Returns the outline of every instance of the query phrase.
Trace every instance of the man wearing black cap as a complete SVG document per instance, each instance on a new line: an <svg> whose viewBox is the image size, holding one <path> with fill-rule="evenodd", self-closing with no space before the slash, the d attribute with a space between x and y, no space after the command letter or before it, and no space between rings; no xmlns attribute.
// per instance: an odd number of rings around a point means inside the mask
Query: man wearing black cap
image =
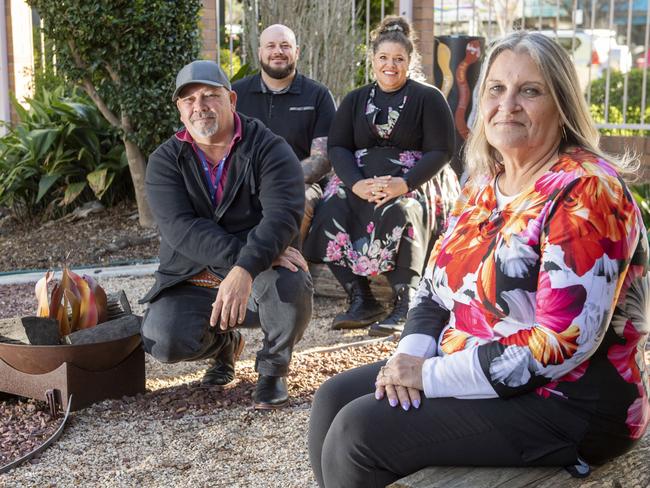
<svg viewBox="0 0 650 488"><path fill-rule="evenodd" d="M305 239L309 229L315 205L322 195L322 188L319 184L332 168L327 155L327 137L336 109L332 95L325 86L297 72L296 65L300 52L294 32L284 25L275 24L268 27L261 33L258 54L261 69L260 73L241 79L232 85L239 98L238 110L246 115L257 118L275 133L281 136L288 142L299 159L303 168L306 197L305 215L301 225L301 239Z"/></svg>
<svg viewBox="0 0 650 488"><path fill-rule="evenodd" d="M234 380L234 362L243 349L244 340L236 326L261 325L264 334L263 347L257 354L256 367L260 377L253 397L255 409L281 408L288 400L286 379L293 347L300 338L311 316L313 290L306 263L295 245L305 203L299 161L287 143L256 120L237 113L235 109L237 97L220 67L212 61L194 61L178 72L173 98L185 127L156 149L149 158L145 182L146 193L161 234L160 261L154 286L141 301L150 303L143 321L142 333L145 350L163 362L210 359L211 365L202 380L202 385L222 387Z"/></svg>

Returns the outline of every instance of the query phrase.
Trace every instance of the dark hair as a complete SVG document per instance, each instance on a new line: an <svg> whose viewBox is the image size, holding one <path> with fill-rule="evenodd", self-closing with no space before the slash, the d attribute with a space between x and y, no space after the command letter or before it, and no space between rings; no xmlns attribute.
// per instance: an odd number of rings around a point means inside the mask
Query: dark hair
<svg viewBox="0 0 650 488"><path fill-rule="evenodd" d="M380 25L372 31L370 39L371 41L372 52L376 53L380 44L387 41L401 44L406 50L410 57L415 50L411 26L405 18L398 16L387 16L382 21Z"/></svg>

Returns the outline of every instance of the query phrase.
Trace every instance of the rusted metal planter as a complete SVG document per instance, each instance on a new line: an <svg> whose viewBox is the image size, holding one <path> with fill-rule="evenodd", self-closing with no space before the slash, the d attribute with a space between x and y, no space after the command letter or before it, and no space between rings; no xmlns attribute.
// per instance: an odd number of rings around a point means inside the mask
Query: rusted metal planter
<svg viewBox="0 0 650 488"><path fill-rule="evenodd" d="M92 344L64 345L33 345L0 343L0 392L47 401L53 415L60 409L66 411L72 395L70 410L75 411L105 399L136 395L145 391L145 376L144 353L142 348L140 335L136 334L122 339Z"/></svg>

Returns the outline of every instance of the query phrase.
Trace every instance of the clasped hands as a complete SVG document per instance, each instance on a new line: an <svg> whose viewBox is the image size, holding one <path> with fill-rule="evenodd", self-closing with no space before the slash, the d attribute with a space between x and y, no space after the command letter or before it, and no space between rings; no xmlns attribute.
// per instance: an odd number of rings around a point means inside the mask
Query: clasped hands
<svg viewBox="0 0 650 488"><path fill-rule="evenodd" d="M360 180L353 185L352 190L358 197L367 201L370 203L374 203L376 208L380 207L387 202L408 192L408 186L403 178L388 176L377 176Z"/></svg>
<svg viewBox="0 0 650 488"><path fill-rule="evenodd" d="M380 400L387 396L389 404L393 407L400 405L406 412L411 406L419 408L421 401L421 391L423 390L422 377L422 370L425 359L407 354L399 353L388 361L379 371L375 384L375 399Z"/></svg>
<svg viewBox="0 0 650 488"><path fill-rule="evenodd" d="M212 311L210 319L210 326L215 328L218 323L220 328L225 331L229 328L243 323L247 308L248 301L252 288L253 279L247 270L239 266L234 266L223 280L219 286L216 298L212 306ZM300 269L308 272L308 265L300 251L292 247L288 247L273 261L272 266L281 266L295 273Z"/></svg>

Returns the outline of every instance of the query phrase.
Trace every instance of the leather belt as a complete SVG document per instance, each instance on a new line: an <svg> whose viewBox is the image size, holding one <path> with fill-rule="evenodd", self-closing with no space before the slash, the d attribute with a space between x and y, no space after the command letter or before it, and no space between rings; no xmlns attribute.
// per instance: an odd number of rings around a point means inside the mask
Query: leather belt
<svg viewBox="0 0 650 488"><path fill-rule="evenodd" d="M190 284L197 286L209 288L218 288L222 281L220 277L211 272L206 269L199 273L193 276L186 280Z"/></svg>

